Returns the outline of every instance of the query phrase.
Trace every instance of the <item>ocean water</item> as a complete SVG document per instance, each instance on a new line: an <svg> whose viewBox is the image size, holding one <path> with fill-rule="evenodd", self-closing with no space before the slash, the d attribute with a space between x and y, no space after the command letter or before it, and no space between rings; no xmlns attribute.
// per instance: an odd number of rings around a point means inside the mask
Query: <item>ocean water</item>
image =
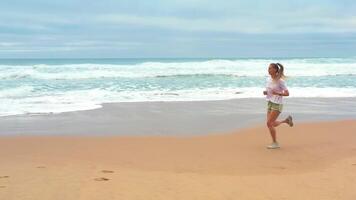
<svg viewBox="0 0 356 200"><path fill-rule="evenodd" d="M287 98L304 97L356 97L356 57L351 58L309 58L247 59L17 59L0 59L0 116L47 113L55 113L100 108L103 103L122 102L175 101L220 100L238 98L265 98L262 94L267 76L267 69L270 62L281 62L285 67L285 73L288 77L286 81L291 95Z"/></svg>

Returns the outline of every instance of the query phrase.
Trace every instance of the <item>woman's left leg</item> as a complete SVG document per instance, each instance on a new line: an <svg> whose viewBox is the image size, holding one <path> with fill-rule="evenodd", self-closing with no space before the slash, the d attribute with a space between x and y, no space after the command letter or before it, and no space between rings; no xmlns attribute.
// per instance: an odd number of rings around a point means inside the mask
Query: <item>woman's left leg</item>
<svg viewBox="0 0 356 200"><path fill-rule="evenodd" d="M275 127L281 124L283 122L279 122L275 120L278 118L278 117L280 113L281 112L273 110L269 112L267 122L267 127L269 128L270 134L272 138L273 142L277 142L276 135L276 131L274 127Z"/></svg>

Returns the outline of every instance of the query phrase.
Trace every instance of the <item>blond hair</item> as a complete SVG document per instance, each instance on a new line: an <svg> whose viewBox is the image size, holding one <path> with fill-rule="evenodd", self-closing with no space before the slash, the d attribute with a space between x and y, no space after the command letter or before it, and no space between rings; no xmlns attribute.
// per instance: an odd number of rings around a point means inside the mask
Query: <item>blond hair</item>
<svg viewBox="0 0 356 200"><path fill-rule="evenodd" d="M282 64L278 63L271 63L271 64L276 70L278 80L279 79L285 79L286 77L284 74L284 66Z"/></svg>

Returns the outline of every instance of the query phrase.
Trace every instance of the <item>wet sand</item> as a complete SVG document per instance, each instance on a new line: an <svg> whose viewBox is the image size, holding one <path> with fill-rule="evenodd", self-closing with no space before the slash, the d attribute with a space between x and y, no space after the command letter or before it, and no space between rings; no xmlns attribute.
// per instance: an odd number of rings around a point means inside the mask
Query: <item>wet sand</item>
<svg viewBox="0 0 356 200"><path fill-rule="evenodd" d="M266 117L266 103L264 99L235 99L231 100L215 101L179 102L153 102L131 103L122 103L104 104L102 108L94 110L72 112L56 114L11 116L0 118L0 135L98 135L102 136L111 135L156 135L171 136L202 135L228 132L243 128L263 125ZM286 98L283 112L279 118L283 118L290 114L292 114L297 122L320 121L351 119L356 119L356 98Z"/></svg>

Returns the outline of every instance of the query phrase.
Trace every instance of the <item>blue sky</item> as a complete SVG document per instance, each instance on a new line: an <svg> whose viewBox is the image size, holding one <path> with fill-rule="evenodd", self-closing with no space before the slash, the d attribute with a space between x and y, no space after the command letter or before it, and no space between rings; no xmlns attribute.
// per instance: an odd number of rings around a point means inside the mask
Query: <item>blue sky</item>
<svg viewBox="0 0 356 200"><path fill-rule="evenodd" d="M222 1L210 0L105 0L99 1L59 0L1 0L0 5L0 58L76 58L167 57L321 57L356 56L356 3L352 0L302 0L296 1L268 0L226 0Z"/></svg>

